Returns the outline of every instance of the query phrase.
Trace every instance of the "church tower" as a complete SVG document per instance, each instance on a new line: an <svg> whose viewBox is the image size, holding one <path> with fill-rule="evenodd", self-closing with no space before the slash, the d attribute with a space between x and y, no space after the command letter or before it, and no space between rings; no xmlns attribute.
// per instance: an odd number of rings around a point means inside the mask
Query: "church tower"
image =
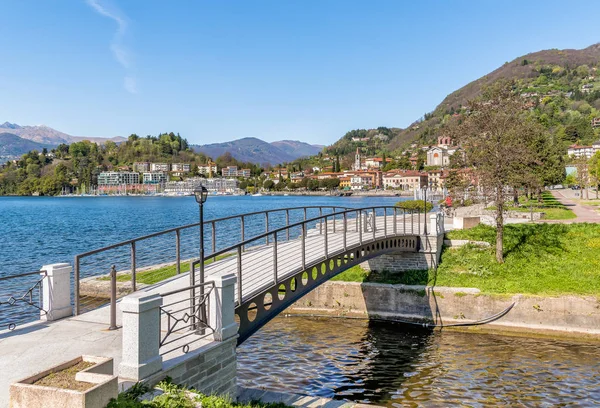
<svg viewBox="0 0 600 408"><path fill-rule="evenodd" d="M359 147L357 147L355 157L354 170L357 171L361 169L361 157Z"/></svg>

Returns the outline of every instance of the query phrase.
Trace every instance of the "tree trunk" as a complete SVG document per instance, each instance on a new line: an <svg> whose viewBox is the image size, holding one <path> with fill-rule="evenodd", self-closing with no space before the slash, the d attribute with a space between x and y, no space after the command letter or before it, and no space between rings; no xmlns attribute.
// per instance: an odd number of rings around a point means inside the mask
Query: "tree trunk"
<svg viewBox="0 0 600 408"><path fill-rule="evenodd" d="M497 190L496 205L496 259L498 263L503 263L503 222L503 218L504 202L502 193L501 188Z"/></svg>

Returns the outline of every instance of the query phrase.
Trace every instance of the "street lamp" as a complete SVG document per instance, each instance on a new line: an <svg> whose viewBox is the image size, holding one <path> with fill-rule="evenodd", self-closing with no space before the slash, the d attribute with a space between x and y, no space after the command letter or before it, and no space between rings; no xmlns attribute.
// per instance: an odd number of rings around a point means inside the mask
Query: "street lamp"
<svg viewBox="0 0 600 408"><path fill-rule="evenodd" d="M199 268L199 284L204 284L204 226L203 205L206 201L208 196L208 190L204 186L200 185L193 190L196 202L199 204L199 227L200 231ZM204 305L201 305L199 312L200 316L198 316L200 322L206 322L205 316L206 317ZM200 286L200 299L203 299L204 291L204 287ZM205 330L201 329L201 334L203 334Z"/></svg>

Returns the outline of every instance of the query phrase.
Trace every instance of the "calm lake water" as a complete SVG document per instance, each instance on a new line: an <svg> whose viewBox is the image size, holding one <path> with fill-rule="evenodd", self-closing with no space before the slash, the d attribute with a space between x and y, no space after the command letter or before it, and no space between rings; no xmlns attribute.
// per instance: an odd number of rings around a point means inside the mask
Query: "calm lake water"
<svg viewBox="0 0 600 408"><path fill-rule="evenodd" d="M512 407L600 406L600 351L598 343L580 343L568 341L453 332L449 331L435 332L396 323L346 319L296 317L276 318L249 339L238 350L238 380L241 385L252 388L264 387L271 390L314 395L388 406L446 407L451 406L487 407L497 406Z"/></svg>
<svg viewBox="0 0 600 408"><path fill-rule="evenodd" d="M74 255L118 242L174 227L198 222L198 206L193 197L0 197L0 277L38 270L45 264L60 262L73 262ZM205 220L270 209L305 206L341 206L358 208L373 205L394 205L400 198L390 197L334 197L320 196L316 197L272 196L255 197L247 196L215 196L209 198L205 206Z"/></svg>

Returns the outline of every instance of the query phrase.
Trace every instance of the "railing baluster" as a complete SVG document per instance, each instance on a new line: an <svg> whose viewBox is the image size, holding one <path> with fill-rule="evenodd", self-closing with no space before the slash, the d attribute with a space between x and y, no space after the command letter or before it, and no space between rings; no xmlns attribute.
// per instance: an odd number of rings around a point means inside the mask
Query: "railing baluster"
<svg viewBox="0 0 600 408"><path fill-rule="evenodd" d="M403 209L403 234L406 235L406 211L407 210Z"/></svg>
<svg viewBox="0 0 600 408"><path fill-rule="evenodd" d="M237 272L238 294L238 306L242 304L242 255L241 246L237 246Z"/></svg>
<svg viewBox="0 0 600 408"><path fill-rule="evenodd" d="M131 271L132 285L132 289L134 292L137 290L136 277L136 242L134 241L132 242L131 243Z"/></svg>
<svg viewBox="0 0 600 408"><path fill-rule="evenodd" d="M216 224L214 221L211 223L212 227L212 235L211 239L212 243L212 253L214 254L216 251ZM213 257L213 262L217 261L216 260L216 258L214 255Z"/></svg>
<svg viewBox="0 0 600 408"><path fill-rule="evenodd" d="M244 242L245 240L245 218L242 214L241 219L241 242ZM244 249L245 248L242 248L242 252Z"/></svg>
<svg viewBox="0 0 600 408"><path fill-rule="evenodd" d="M335 209L334 207L333 218L333 232L335 235L336 231L336 220Z"/></svg>
<svg viewBox="0 0 600 408"><path fill-rule="evenodd" d="M388 207L384 208L384 236L386 239L388 235L387 230L387 208Z"/></svg>
<svg viewBox="0 0 600 408"><path fill-rule="evenodd" d="M286 227L288 227L289 227L289 210L287 208L286 210ZM287 228L286 231L286 240L289 241L290 237L290 235L289 228Z"/></svg>
<svg viewBox="0 0 600 408"><path fill-rule="evenodd" d="M196 294L195 283L196 285L195 278L195 265L193 261L190 264L190 274L189 278L191 290L190 288L190 311L189 315L191 316L191 321L193 330L196 330L197 328Z"/></svg>
<svg viewBox="0 0 600 408"><path fill-rule="evenodd" d="M306 270L306 223L302 223L302 236L301 245L302 255L301 253L302 259L302 268Z"/></svg>
<svg viewBox="0 0 600 408"><path fill-rule="evenodd" d="M324 258L327 259L328 251L328 239L327 216L325 216L324 223L325 230L324 237L324 250L325 254Z"/></svg>
<svg viewBox="0 0 600 408"><path fill-rule="evenodd" d="M373 241L377 240L376 239L376 210L374 207L372 210L373 217L372 218L373 224L372 222L373 234Z"/></svg>
<svg viewBox="0 0 600 408"><path fill-rule="evenodd" d="M320 235L321 234L323 233L322 229L323 231L322 219L320 219L319 224ZM319 217L322 217L322 207L319 207Z"/></svg>
<svg viewBox="0 0 600 408"><path fill-rule="evenodd" d="M115 265L112 265L110 273L111 284L110 301L110 325L108 330L117 330L116 319L116 306L117 288L117 284L116 280L117 276L116 269Z"/></svg>
<svg viewBox="0 0 600 408"><path fill-rule="evenodd" d="M80 271L80 257L75 255L74 264L74 314L77 316L80 312L80 301L79 297L80 289L79 281Z"/></svg>
<svg viewBox="0 0 600 408"><path fill-rule="evenodd" d="M269 211L265 212L265 233L268 233L269 231ZM265 238L266 240L266 245L270 244L269 243L269 237L267 234Z"/></svg>
<svg viewBox="0 0 600 408"><path fill-rule="evenodd" d="M358 210L357 218L359 218L359 242L361 246L363 242L362 236L363 228L362 224L363 222L362 218L363 218L362 210Z"/></svg>
<svg viewBox="0 0 600 408"><path fill-rule="evenodd" d="M274 279L274 283L277 284L278 282L278 274L277 267L278 269L277 258L277 233L274 233L273 248L273 263Z"/></svg>
<svg viewBox="0 0 600 408"><path fill-rule="evenodd" d="M396 235L397 235L397 209L395 206L393 209L393 234Z"/></svg>
<svg viewBox="0 0 600 408"><path fill-rule="evenodd" d="M180 229L176 230L176 273L179 274L181 273L180 262Z"/></svg>
<svg viewBox="0 0 600 408"><path fill-rule="evenodd" d="M345 211L343 214L343 248L345 252L347 249L347 227L346 229L347 223L347 214Z"/></svg>

